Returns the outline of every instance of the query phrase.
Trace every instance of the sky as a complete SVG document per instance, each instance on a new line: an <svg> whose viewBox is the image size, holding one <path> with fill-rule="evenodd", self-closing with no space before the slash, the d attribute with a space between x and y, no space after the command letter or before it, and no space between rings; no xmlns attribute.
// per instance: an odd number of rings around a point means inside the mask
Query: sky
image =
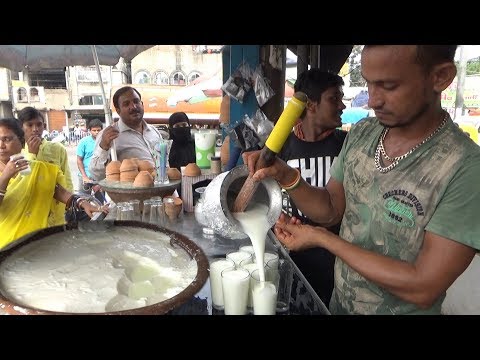
<svg viewBox="0 0 480 360"><path fill-rule="evenodd" d="M463 45L465 46L464 50L466 54L467 61L474 58L480 57L480 45ZM296 55L291 52L290 50L287 50L287 64L290 63L294 63L296 60ZM459 61L460 48L460 44L457 49L455 60Z"/></svg>
<svg viewBox="0 0 480 360"><path fill-rule="evenodd" d="M465 46L464 50L466 53L466 57L467 61L473 58L479 57L480 55L480 45L463 45ZM457 47L456 58L454 59L459 60L460 48L460 44L458 48Z"/></svg>

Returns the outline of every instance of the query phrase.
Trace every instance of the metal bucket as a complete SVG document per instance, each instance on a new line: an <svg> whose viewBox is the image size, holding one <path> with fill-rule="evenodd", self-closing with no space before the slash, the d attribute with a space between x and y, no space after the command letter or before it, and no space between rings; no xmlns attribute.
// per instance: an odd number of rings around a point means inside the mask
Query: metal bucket
<svg viewBox="0 0 480 360"><path fill-rule="evenodd" d="M240 165L227 172L222 173L213 179L206 188L202 198L204 198L203 209L206 225L220 235L227 238L234 239L244 239L249 237L242 230L239 222L233 216L230 209L232 208L235 200L249 173L247 165ZM267 217L269 226L273 226L281 214L282 208L282 194L281 189L275 180L269 178L261 181L254 194L251 201L267 205L268 209Z"/></svg>

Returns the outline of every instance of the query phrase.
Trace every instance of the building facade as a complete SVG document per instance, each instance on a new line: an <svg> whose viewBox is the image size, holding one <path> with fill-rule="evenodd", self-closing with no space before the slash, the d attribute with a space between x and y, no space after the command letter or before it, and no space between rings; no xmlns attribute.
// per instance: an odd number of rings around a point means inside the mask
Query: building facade
<svg viewBox="0 0 480 360"><path fill-rule="evenodd" d="M38 108L44 115L48 131L59 131L74 127L77 123L84 128L90 119L97 118L105 122L105 110L101 87L96 66L73 66L62 69L49 69L44 71L16 73L0 67L0 117L16 116L20 110L27 106ZM122 60L115 66L100 66L101 77L107 103L110 104L111 92L112 87L124 84L162 86L176 87L180 89L188 85L201 76L211 76L222 69L221 46L199 45L156 45L138 55L128 64Z"/></svg>

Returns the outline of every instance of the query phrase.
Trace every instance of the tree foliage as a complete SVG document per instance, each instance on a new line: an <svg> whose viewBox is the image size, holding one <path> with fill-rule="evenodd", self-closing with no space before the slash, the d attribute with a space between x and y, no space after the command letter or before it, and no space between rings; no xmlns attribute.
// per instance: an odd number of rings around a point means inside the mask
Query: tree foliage
<svg viewBox="0 0 480 360"><path fill-rule="evenodd" d="M361 75L360 58L361 52L363 48L363 45L354 45L351 53L349 57L350 71L350 87L363 87L367 84Z"/></svg>
<svg viewBox="0 0 480 360"><path fill-rule="evenodd" d="M466 71L466 75L480 75L480 57L477 58L473 59L472 59L467 62Z"/></svg>

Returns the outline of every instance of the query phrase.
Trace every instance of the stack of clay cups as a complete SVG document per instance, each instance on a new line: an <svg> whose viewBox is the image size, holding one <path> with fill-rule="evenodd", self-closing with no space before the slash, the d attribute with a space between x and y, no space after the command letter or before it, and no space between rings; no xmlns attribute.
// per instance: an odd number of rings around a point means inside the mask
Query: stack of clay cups
<svg viewBox="0 0 480 360"><path fill-rule="evenodd" d="M106 180L109 181L120 181L120 170L121 162L119 161L112 161L107 164L106 169Z"/></svg>
<svg viewBox="0 0 480 360"><path fill-rule="evenodd" d="M164 206L165 208L165 212L169 219L173 221L174 220L178 218L183 208L183 202L179 197L169 196L165 196L163 199Z"/></svg>
<svg viewBox="0 0 480 360"><path fill-rule="evenodd" d="M148 171L153 178L155 178L156 174L156 171L154 166L150 161L146 160L138 160L138 169L140 172L143 171Z"/></svg>
<svg viewBox="0 0 480 360"><path fill-rule="evenodd" d="M133 184L133 186L138 187L153 187L154 185L154 180L152 175L148 171L144 170L139 172L137 176L135 178Z"/></svg>
<svg viewBox="0 0 480 360"><path fill-rule="evenodd" d="M138 166L135 160L133 159L124 159L121 164L120 169L120 181L123 182L128 182L133 183L135 179L139 172L138 170Z"/></svg>
<svg viewBox="0 0 480 360"><path fill-rule="evenodd" d="M167 171L167 175L169 180L180 180L182 177L181 172L176 168L168 168Z"/></svg>

